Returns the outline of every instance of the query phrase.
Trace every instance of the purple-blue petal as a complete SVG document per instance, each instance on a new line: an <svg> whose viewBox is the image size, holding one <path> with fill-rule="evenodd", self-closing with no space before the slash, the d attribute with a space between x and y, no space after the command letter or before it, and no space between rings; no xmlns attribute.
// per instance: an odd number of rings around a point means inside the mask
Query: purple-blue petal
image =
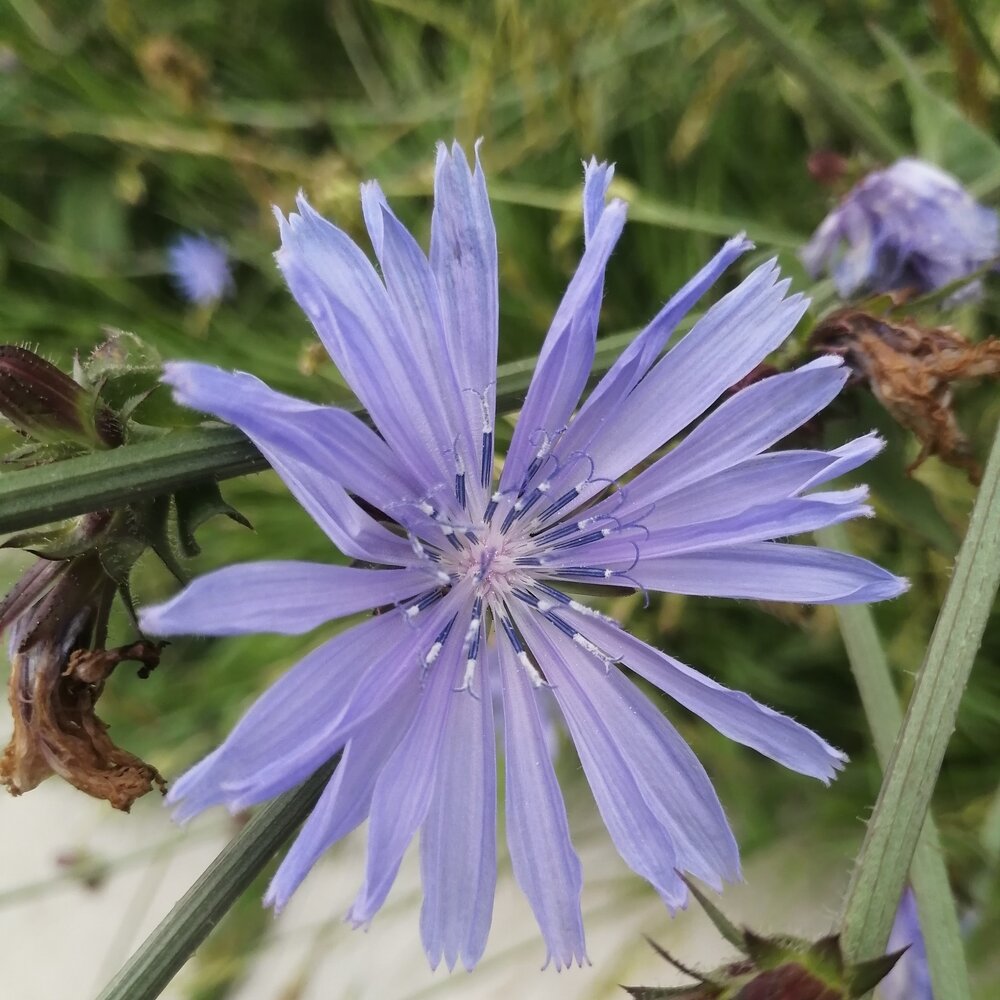
<svg viewBox="0 0 1000 1000"><path fill-rule="evenodd" d="M258 447L308 513L342 552L355 558L406 566L414 560L411 546L370 517L349 496L337 476L344 475L376 496L378 475L385 471L390 489L399 478L390 474L392 467L359 429L360 422L342 410L314 406L274 392L253 376L225 372L207 365L172 362L165 366L163 380L172 387L178 402L237 424ZM317 469L317 458L322 458L326 464ZM303 427L312 427L312 435ZM350 473L352 463L357 471Z"/></svg>
<svg viewBox="0 0 1000 1000"><path fill-rule="evenodd" d="M563 797L552 765L534 688L505 636L498 636L498 665L503 688L504 752L506 775L506 834L514 876L530 903L547 947L546 965L553 961L557 970L587 961L580 897L582 890L582 867L572 844Z"/></svg>
<svg viewBox="0 0 1000 1000"><path fill-rule="evenodd" d="M615 828L625 814L635 814L638 824L628 836L632 861L642 865L644 878L653 874L661 880L652 882L670 906L683 905L687 893L675 872L665 880L651 851L672 849L671 868L691 873L720 890L722 882L740 879L738 849L716 793L696 756L665 718L623 674L543 619L530 620L522 613L518 623L547 676L566 719L600 809L617 844ZM661 831L657 837L649 826L646 833L655 839L640 844L631 839L643 829L641 801ZM588 749L604 745L590 768L585 758Z"/></svg>
<svg viewBox="0 0 1000 1000"><path fill-rule="evenodd" d="M362 673L378 668L384 661L395 662L412 639L412 631L397 613L370 619L328 640L279 677L250 707L219 749L172 784L167 801L179 807L177 817L183 820L212 805L224 804L233 810L257 803L302 781L344 744L337 724Z"/></svg>
<svg viewBox="0 0 1000 1000"><path fill-rule="evenodd" d="M404 333L385 287L362 250L343 232L314 211L302 195L297 200L298 213L291 213L286 221L279 216L283 247L275 256L292 293L313 324L336 365L364 405L379 430L395 453L397 462L429 490L435 485L444 469L443 447L450 447L446 431L437 419L430 392L412 351L412 341Z"/></svg>
<svg viewBox="0 0 1000 1000"><path fill-rule="evenodd" d="M786 436L831 402L841 390L850 373L838 357L824 357L794 371L772 376L745 388L726 401L690 431L680 443L629 483L627 491L628 509L637 509L758 454Z"/></svg>
<svg viewBox="0 0 1000 1000"><path fill-rule="evenodd" d="M300 635L330 620L417 595L437 583L424 569L373 570L291 561L272 561L230 565L197 578L175 597L160 605L143 607L140 612L141 630L153 635L199 635L222 636L269 632Z"/></svg>
<svg viewBox="0 0 1000 1000"><path fill-rule="evenodd" d="M481 660L476 681L482 696L467 692L454 692L443 738L431 804L420 834L421 873L424 895L420 921L423 944L432 969L442 960L450 971L459 960L470 971L483 955L492 918L497 869L496 828L496 747L489 661Z"/></svg>
<svg viewBox="0 0 1000 1000"><path fill-rule="evenodd" d="M906 887L899 905L887 947L889 953L907 949L893 969L879 985L878 992L881 1000L934 1000L925 942L920 923L916 898L911 887Z"/></svg>
<svg viewBox="0 0 1000 1000"><path fill-rule="evenodd" d="M750 747L793 770L829 783L846 761L846 756L801 724L757 702L745 693L728 689L706 676L604 620L570 611L565 616L593 640L611 650L631 669L731 739Z"/></svg>
<svg viewBox="0 0 1000 1000"><path fill-rule="evenodd" d="M584 192L587 238L585 252L557 310L542 348L508 452L500 485L502 491L517 488L537 449L548 443L565 427L578 403L593 363L598 322L603 294L605 268L625 224L626 205L618 199L604 207L603 199L609 180L609 167L593 164L586 171Z"/></svg>
<svg viewBox="0 0 1000 1000"><path fill-rule="evenodd" d="M367 817L376 780L385 764L412 720L418 700L418 681L414 673L409 682L399 686L376 717L348 741L332 777L272 879L265 896L265 903L280 912L321 855L337 841L354 829Z"/></svg>
<svg viewBox="0 0 1000 1000"><path fill-rule="evenodd" d="M499 321L498 267L496 234L477 145L473 170L457 142L449 150L444 143L438 143L429 260L439 289L448 354L455 369L459 386L463 392L465 421L478 434L484 425L483 409L491 433L495 418L495 390Z"/></svg>
<svg viewBox="0 0 1000 1000"><path fill-rule="evenodd" d="M651 589L700 596L743 598L813 604L866 603L894 598L908 590L907 581L862 558L818 547L774 542L759 542L643 561L641 572L634 574L639 583Z"/></svg>
<svg viewBox="0 0 1000 1000"><path fill-rule="evenodd" d="M454 629L436 661L429 670L413 721L383 768L374 788L369 818L367 856L363 883L351 908L349 918L356 926L368 924L382 905L394 881L405 850L427 816L431 803L445 733L460 677L460 661L464 662L463 629L460 625Z"/></svg>

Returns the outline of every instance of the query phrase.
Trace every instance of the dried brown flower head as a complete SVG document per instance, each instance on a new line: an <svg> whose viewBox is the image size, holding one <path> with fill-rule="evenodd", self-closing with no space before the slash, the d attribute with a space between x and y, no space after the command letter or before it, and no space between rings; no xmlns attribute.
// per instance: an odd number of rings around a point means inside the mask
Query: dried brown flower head
<svg viewBox="0 0 1000 1000"><path fill-rule="evenodd" d="M95 710L106 680L117 664L130 658L141 661L146 671L158 662L160 646L143 641L119 649L103 650L108 613L117 588L115 581L107 575L95 551L65 561L38 560L0 606L0 631L9 626L11 662L9 698L14 721L14 735L0 759L0 779L15 796L30 790L55 773L85 793L107 800L115 808L128 811L134 801L164 781L155 768L114 744Z"/></svg>
<svg viewBox="0 0 1000 1000"><path fill-rule="evenodd" d="M888 321L856 308L846 308L830 314L814 329L810 342L816 352L841 354L857 380L866 384L893 419L916 435L923 447L906 471L910 473L932 454L951 465L965 469L971 482L978 483L982 473L953 410L952 383L975 378L1000 376L1000 339L992 338L972 344L952 327L924 327L909 319Z"/></svg>

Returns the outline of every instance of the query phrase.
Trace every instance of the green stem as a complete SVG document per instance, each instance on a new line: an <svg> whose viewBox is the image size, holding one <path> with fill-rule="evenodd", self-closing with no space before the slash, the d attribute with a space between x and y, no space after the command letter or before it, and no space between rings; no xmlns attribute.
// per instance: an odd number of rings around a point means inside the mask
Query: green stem
<svg viewBox="0 0 1000 1000"><path fill-rule="evenodd" d="M887 765L886 775L849 884L842 920L843 942L847 956L855 961L883 953L903 887L920 838L934 788L955 723L961 698L966 686L1000 580L1000 431L998 427L980 491L955 565L952 580L938 618L902 726Z"/></svg>
<svg viewBox="0 0 1000 1000"><path fill-rule="evenodd" d="M968 1000L970 987L958 917L936 826L928 813L910 868L910 880L916 895L935 1000ZM881 768L886 769L903 720L903 714L882 644L870 608L865 605L840 605L835 607L840 629ZM843 551L850 551L847 533L841 524L816 533L822 544Z"/></svg>
<svg viewBox="0 0 1000 1000"><path fill-rule="evenodd" d="M152 1000L159 995L233 904L313 809L336 764L330 763L321 768L301 785L262 807L246 826L224 849L143 943L99 996L98 1000Z"/></svg>
<svg viewBox="0 0 1000 1000"><path fill-rule="evenodd" d="M892 161L905 153L902 145L882 127L875 115L843 90L820 60L805 49L800 41L796 39L760 0L723 0L735 18L769 50L815 97L877 157Z"/></svg>

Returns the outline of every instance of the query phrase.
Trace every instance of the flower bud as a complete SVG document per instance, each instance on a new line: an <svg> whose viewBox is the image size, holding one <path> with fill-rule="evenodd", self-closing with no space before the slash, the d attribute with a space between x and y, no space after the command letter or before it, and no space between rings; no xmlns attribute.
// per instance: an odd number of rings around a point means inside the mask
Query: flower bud
<svg viewBox="0 0 1000 1000"><path fill-rule="evenodd" d="M112 447L123 443L120 422L108 408L96 402L92 394L49 362L29 350L13 345L0 345L0 412L22 433L42 442L50 442L71 439L83 444Z"/></svg>
<svg viewBox="0 0 1000 1000"><path fill-rule="evenodd" d="M679 963L653 941L648 942L660 956L696 983L688 987L623 987L636 1000L778 1000L857 1000L867 995L892 970L903 951L898 951L862 963L852 964L844 957L837 934L813 942L789 936L764 937L749 930L736 928L689 879L684 880L721 934L742 953L740 958L708 972L700 972Z"/></svg>

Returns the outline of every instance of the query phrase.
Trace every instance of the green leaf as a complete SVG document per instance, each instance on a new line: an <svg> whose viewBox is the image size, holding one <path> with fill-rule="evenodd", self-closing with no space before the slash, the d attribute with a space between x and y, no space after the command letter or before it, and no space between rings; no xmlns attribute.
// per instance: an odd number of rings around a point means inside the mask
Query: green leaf
<svg viewBox="0 0 1000 1000"><path fill-rule="evenodd" d="M902 949L861 963L853 968L850 979L850 997L863 997L882 981L892 970L907 949Z"/></svg>
<svg viewBox="0 0 1000 1000"><path fill-rule="evenodd" d="M694 880L683 873L679 874L708 917L723 938L743 953L746 953L746 948L744 932L737 928L703 892Z"/></svg>
<svg viewBox="0 0 1000 1000"><path fill-rule="evenodd" d="M996 173L1000 170L1000 145L988 134L966 119L956 105L929 87L920 71L895 39L877 26L872 27L873 34L888 58L901 73L912 111L912 126L920 156L941 166L967 184Z"/></svg>
<svg viewBox="0 0 1000 1000"><path fill-rule="evenodd" d="M882 954L929 809L931 797L1000 580L1000 432L998 428L968 529L956 562L952 579L915 684L904 721L887 766L886 775L853 872L844 907L842 925L844 952L854 962ZM968 997L968 986L960 981L949 996Z"/></svg>
<svg viewBox="0 0 1000 1000"><path fill-rule="evenodd" d="M185 556L192 557L199 554L200 548L195 538L195 531L209 519L216 516L224 516L252 530L252 524L238 511L225 501L216 482L206 482L178 491L175 496L179 542Z"/></svg>
<svg viewBox="0 0 1000 1000"><path fill-rule="evenodd" d="M206 870L138 949L99 996L98 1000L152 1000L159 995L195 950L208 936L217 923L313 809L335 766L335 761L322 767L301 785L263 806Z"/></svg>

